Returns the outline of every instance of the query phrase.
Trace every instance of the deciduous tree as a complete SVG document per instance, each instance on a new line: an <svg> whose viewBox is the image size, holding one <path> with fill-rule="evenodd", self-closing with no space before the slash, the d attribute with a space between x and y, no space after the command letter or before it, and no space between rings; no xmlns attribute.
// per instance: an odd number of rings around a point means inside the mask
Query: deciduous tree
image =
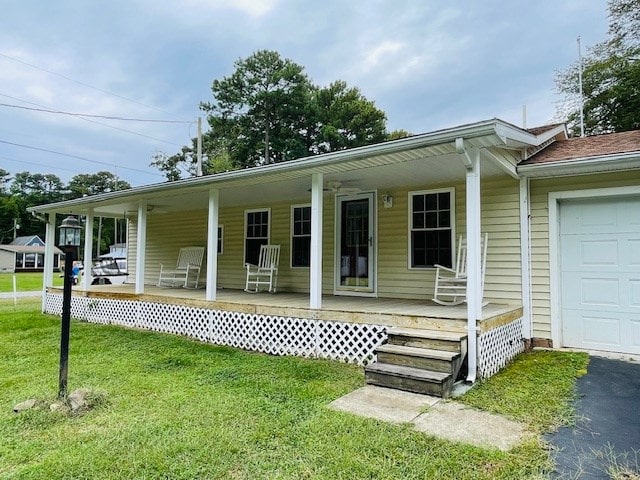
<svg viewBox="0 0 640 480"><path fill-rule="evenodd" d="M596 134L625 131L640 128L640 0L610 0L608 4L609 16L608 39L590 48L583 62L584 131L588 134ZM559 72L556 78L557 90L565 96L563 107L566 111L571 131L576 134L580 131L579 88L579 64L575 63L566 70Z"/></svg>

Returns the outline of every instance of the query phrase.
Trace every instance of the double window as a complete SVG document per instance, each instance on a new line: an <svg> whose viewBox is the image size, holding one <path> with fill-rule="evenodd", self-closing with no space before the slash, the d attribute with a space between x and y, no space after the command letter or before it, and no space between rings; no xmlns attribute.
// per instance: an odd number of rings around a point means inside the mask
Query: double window
<svg viewBox="0 0 640 480"><path fill-rule="evenodd" d="M260 210L247 210L245 213L245 246L244 253L245 263L257 264L259 259L260 249L261 245L269 244L269 229L270 213L269 209L264 209Z"/></svg>
<svg viewBox="0 0 640 480"><path fill-rule="evenodd" d="M292 220L291 231L292 235L291 244L291 267L310 267L311 235L311 207L307 205L292 206Z"/></svg>
<svg viewBox="0 0 640 480"><path fill-rule="evenodd" d="M453 250L452 246L454 215L454 189L410 192L409 196L410 210L410 268L427 268L432 267L436 264L451 267Z"/></svg>

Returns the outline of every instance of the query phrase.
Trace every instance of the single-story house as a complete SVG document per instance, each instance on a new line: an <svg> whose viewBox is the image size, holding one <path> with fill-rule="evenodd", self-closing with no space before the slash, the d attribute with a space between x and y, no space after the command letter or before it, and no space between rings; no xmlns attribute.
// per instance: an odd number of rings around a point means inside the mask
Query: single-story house
<svg viewBox="0 0 640 480"><path fill-rule="evenodd" d="M12 242L6 245L0 245L0 272L19 272L42 271L44 267L45 243L38 235L17 237ZM55 247L53 255L53 269L59 269L60 255L63 253Z"/></svg>
<svg viewBox="0 0 640 480"><path fill-rule="evenodd" d="M496 118L387 142L260 167L140 187L31 208L47 221L47 247L52 253L56 215L78 214L91 224L96 216L128 218L127 249L130 285L109 289L86 286L74 296L73 314L80 318L187 334L203 340L273 353L333 358L366 364L368 381L423 392L419 384L438 378L445 384L439 392L446 395L458 371L465 371L468 382L493 373L527 346L567 347L640 355L640 131L570 139L563 123L526 130ZM198 289L157 288L160 264L175 263L181 246L207 247ZM246 262L255 262L262 244L280 245L276 293L245 294ZM447 307L433 302L437 265L455 266L460 235L466 239L465 276L461 283L465 302ZM60 312L61 292L45 284L44 311ZM91 229L86 229L85 250L91 252Z"/></svg>

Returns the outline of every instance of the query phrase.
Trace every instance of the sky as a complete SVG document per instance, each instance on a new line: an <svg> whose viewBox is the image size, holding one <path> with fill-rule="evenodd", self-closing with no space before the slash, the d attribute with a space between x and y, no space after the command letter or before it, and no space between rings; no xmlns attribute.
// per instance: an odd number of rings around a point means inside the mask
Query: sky
<svg viewBox="0 0 640 480"><path fill-rule="evenodd" d="M561 98L555 91L554 76L578 59L577 37L581 36L582 50L605 39L607 28L606 0L221 0L111 0L107 3L82 0L20 0L3 0L0 28L0 168L10 172L53 173L66 183L76 174L110 171L135 186L165 181L160 171L149 165L157 151L172 155L196 135L195 118L203 116L203 130L208 128L198 103L212 100L211 83L234 72L234 62L262 49L274 50L302 66L315 85L325 86L336 80L344 80L386 113L388 130L403 129L416 134L497 117L522 127L524 105L528 128L557 121L557 106ZM81 117L42 110L99 116ZM137 121L98 118L104 116L141 120Z"/></svg>

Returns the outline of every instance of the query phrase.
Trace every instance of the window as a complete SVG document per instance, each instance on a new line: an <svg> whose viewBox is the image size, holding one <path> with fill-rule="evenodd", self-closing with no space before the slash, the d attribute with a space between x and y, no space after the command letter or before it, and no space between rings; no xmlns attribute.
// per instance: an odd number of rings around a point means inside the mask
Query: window
<svg viewBox="0 0 640 480"><path fill-rule="evenodd" d="M432 267L436 264L452 267L452 246L454 211L454 189L439 190L418 192L410 192L410 268L425 268Z"/></svg>
<svg viewBox="0 0 640 480"><path fill-rule="evenodd" d="M311 207L307 205L292 206L292 223L291 230L292 234L291 249L291 267L310 267L311 231Z"/></svg>
<svg viewBox="0 0 640 480"><path fill-rule="evenodd" d="M24 264L24 268L35 268L36 264L36 254L34 253L26 253L25 256Z"/></svg>
<svg viewBox="0 0 640 480"><path fill-rule="evenodd" d="M217 254L222 254L223 252L223 227L221 224L218 228L217 248Z"/></svg>
<svg viewBox="0 0 640 480"><path fill-rule="evenodd" d="M260 246L269 243L269 219L270 213L268 209L265 210L250 210L245 212L245 251L244 253L245 263L257 264L259 259Z"/></svg>

